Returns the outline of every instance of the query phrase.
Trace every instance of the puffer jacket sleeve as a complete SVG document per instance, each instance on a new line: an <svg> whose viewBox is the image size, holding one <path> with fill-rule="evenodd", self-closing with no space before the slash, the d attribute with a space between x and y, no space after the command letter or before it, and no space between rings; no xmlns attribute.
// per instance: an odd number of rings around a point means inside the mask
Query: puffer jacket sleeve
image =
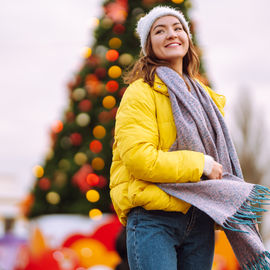
<svg viewBox="0 0 270 270"><path fill-rule="evenodd" d="M204 154L197 152L184 150L169 152L158 149L159 139L158 127L156 117L156 108L153 90L145 83L141 82L139 83L134 83L129 86L124 95L117 113L116 119L115 136L115 143L114 147L117 147L121 159L129 171L135 178L153 182L195 182L199 181L203 172L204 164Z"/></svg>

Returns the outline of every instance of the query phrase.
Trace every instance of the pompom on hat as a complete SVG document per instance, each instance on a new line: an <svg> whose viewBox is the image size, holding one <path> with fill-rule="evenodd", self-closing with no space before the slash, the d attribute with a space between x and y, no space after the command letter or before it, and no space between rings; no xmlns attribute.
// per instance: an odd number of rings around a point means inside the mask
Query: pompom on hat
<svg viewBox="0 0 270 270"><path fill-rule="evenodd" d="M159 18L167 15L171 15L177 17L187 32L191 39L191 35L188 23L185 18L182 12L173 8L166 6L158 6L154 8L150 11L150 12L141 18L140 19L137 24L136 32L137 32L140 38L141 46L144 55L146 55L145 49L146 41L152 26L155 21Z"/></svg>

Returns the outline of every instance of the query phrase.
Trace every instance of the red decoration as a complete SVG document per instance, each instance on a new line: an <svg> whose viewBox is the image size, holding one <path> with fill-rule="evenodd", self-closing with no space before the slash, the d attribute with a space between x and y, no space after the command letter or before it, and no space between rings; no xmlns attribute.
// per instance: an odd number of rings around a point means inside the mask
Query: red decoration
<svg viewBox="0 0 270 270"><path fill-rule="evenodd" d="M119 96L122 97L126 89L126 87L125 87L121 88L121 90L119 92Z"/></svg>
<svg viewBox="0 0 270 270"><path fill-rule="evenodd" d="M95 153L99 153L102 149L102 144L101 142L97 140L93 140L90 144L90 147L89 147L91 151Z"/></svg>
<svg viewBox="0 0 270 270"><path fill-rule="evenodd" d="M103 176L99 176L99 184L98 182L97 187L102 188L105 186L106 186L107 182L107 179Z"/></svg>
<svg viewBox="0 0 270 270"><path fill-rule="evenodd" d="M113 216L109 223L106 224L98 228L91 236L91 238L99 241L104 244L109 251L115 250L115 243L118 235L122 229L122 225L121 224L116 216Z"/></svg>
<svg viewBox="0 0 270 270"><path fill-rule="evenodd" d="M106 77L107 72L105 68L99 67L95 70L95 75L100 79L104 79L102 78Z"/></svg>
<svg viewBox="0 0 270 270"><path fill-rule="evenodd" d="M99 176L93 173L91 173L87 175L86 182L91 186L96 186L99 182Z"/></svg>
<svg viewBox="0 0 270 270"><path fill-rule="evenodd" d="M86 236L82 234L76 234L72 235L65 240L62 245L62 247L67 247L67 248L71 246L72 244L81 239L87 238L86 237Z"/></svg>
<svg viewBox="0 0 270 270"><path fill-rule="evenodd" d="M112 118L115 118L118 108L119 107L114 107L110 112Z"/></svg>
<svg viewBox="0 0 270 270"><path fill-rule="evenodd" d="M73 184L77 185L83 193L84 193L90 189L90 185L88 184L86 180L87 176L93 172L93 171L92 167L88 164L85 164L75 173L72 179Z"/></svg>
<svg viewBox="0 0 270 270"><path fill-rule="evenodd" d="M87 60L87 62L89 66L94 67L100 65L100 59L99 57L95 55L91 55Z"/></svg>
<svg viewBox="0 0 270 270"><path fill-rule="evenodd" d="M81 134L77 133L72 133L70 136L70 138L72 145L77 146L79 146L82 142L82 138Z"/></svg>
<svg viewBox="0 0 270 270"><path fill-rule="evenodd" d="M75 117L74 113L70 111L68 111L67 113L66 111L65 119L66 117L66 121L70 123L74 121Z"/></svg>
<svg viewBox="0 0 270 270"><path fill-rule="evenodd" d="M127 0L115 0L115 2L107 4L105 7L105 11L107 16L109 17L115 22L121 23L125 21L126 20L128 5Z"/></svg>
<svg viewBox="0 0 270 270"><path fill-rule="evenodd" d="M82 100L79 104L78 106L81 111L86 112L90 111L92 107L92 104L90 100L84 99L86 100Z"/></svg>
<svg viewBox="0 0 270 270"><path fill-rule="evenodd" d="M41 178L38 182L38 186L39 184L40 189L44 190L48 190L51 186L51 183L49 179L45 177Z"/></svg>
<svg viewBox="0 0 270 270"><path fill-rule="evenodd" d="M99 121L102 123L106 123L110 121L111 119L111 117L110 112L106 111L102 111L98 116Z"/></svg>
<svg viewBox="0 0 270 270"><path fill-rule="evenodd" d="M113 28L114 33L118 34L122 34L125 30L125 27L121 24L116 24Z"/></svg>
<svg viewBox="0 0 270 270"><path fill-rule="evenodd" d="M40 256L36 257L30 255L32 254L26 254L30 252L28 252L24 255L28 256L26 265L22 268L20 266L15 268L15 270L46 270L50 269L55 270L61 270L65 269L72 270L78 269L79 265L79 259L77 255L73 250L64 248L65 249L49 250L45 252L45 253ZM69 267L67 268L65 267L68 263Z"/></svg>
<svg viewBox="0 0 270 270"><path fill-rule="evenodd" d="M112 49L108 50L106 54L106 58L107 60L112 62L117 60L119 56L119 55L118 51L114 50L115 49Z"/></svg>
<svg viewBox="0 0 270 270"><path fill-rule="evenodd" d="M106 85L106 89L107 91L112 93L117 91L119 87L119 83L118 82L114 80L109 80L111 81L108 81Z"/></svg>

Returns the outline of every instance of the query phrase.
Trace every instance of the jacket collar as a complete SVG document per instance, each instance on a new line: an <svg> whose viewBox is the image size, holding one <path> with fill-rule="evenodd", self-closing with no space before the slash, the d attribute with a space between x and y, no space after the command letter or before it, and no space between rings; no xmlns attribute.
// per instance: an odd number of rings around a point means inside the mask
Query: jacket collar
<svg viewBox="0 0 270 270"><path fill-rule="evenodd" d="M159 92L168 96L169 96L168 91L168 89L165 83L155 74L154 84L153 87L155 91Z"/></svg>

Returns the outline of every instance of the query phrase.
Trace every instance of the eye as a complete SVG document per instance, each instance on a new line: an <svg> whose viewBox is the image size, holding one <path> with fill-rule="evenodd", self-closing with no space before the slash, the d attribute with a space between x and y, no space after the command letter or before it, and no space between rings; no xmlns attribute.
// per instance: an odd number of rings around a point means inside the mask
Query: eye
<svg viewBox="0 0 270 270"><path fill-rule="evenodd" d="M176 26L175 31L182 31L184 29L181 27L177 27Z"/></svg>
<svg viewBox="0 0 270 270"><path fill-rule="evenodd" d="M161 29L159 30L157 30L155 34L159 34L163 32L165 30Z"/></svg>

